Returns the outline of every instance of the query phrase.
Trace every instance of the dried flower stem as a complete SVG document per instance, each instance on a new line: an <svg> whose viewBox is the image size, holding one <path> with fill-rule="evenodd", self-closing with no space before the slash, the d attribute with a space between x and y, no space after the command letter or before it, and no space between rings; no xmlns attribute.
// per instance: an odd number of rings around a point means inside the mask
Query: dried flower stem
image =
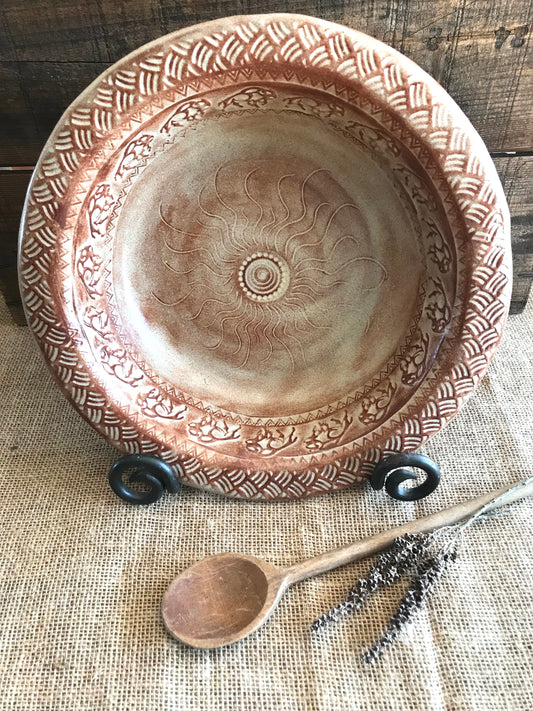
<svg viewBox="0 0 533 711"><path fill-rule="evenodd" d="M511 493L511 501L520 497L516 495L520 488L531 484L531 476L492 500L462 523L443 527L430 533L405 534L396 538L389 549L382 553L364 578L359 579L343 601L319 617L311 626L312 632L318 632L347 614L357 611L365 604L370 596L380 588L392 585L407 575L411 576L410 586L381 636L369 649L362 654L361 661L370 664L375 663L397 638L405 626L412 621L414 617L432 595L438 582L443 576L451 563L456 559L459 540L466 529L475 522L493 516L495 507L505 504Z"/></svg>
<svg viewBox="0 0 533 711"><path fill-rule="evenodd" d="M373 664L397 638L405 626L412 621L414 617L423 606L428 598L433 594L435 586L447 570L449 563L454 561L456 556L456 548L441 552L435 556L422 560L408 590L402 599L396 612L392 617L382 635L361 657L361 662Z"/></svg>

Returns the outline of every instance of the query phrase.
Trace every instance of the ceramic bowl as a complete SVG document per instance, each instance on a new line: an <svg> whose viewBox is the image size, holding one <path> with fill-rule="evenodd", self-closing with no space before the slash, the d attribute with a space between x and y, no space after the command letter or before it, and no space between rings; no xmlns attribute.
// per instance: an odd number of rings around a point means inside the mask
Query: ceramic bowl
<svg viewBox="0 0 533 711"><path fill-rule="evenodd" d="M340 25L298 15L259 15L221 19L175 32L139 49L107 70L67 110L43 150L30 187L21 230L20 277L27 318L58 381L73 404L100 433L124 452L152 452L174 465L185 483L230 495L269 499L304 497L346 487L368 474L385 453L415 450L454 415L485 372L501 335L510 299L511 269L508 210L499 180L483 142L456 104L433 79L402 55L374 39Z"/></svg>

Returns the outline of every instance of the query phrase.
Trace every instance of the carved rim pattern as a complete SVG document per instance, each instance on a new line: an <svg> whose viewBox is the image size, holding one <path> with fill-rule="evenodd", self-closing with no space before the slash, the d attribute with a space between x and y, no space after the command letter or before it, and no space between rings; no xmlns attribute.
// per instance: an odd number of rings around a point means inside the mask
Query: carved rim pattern
<svg viewBox="0 0 533 711"><path fill-rule="evenodd" d="M181 463L188 484L229 495L260 499L294 498L319 494L349 486L359 477L367 476L380 458L388 453L415 450L452 418L485 372L500 340L510 302L511 266L508 210L496 171L480 137L446 92L415 64L387 46L356 31L310 17L283 14L228 18L181 30L144 46L108 69L67 110L45 146L30 185L21 226L19 262L20 285L28 321L57 380L77 409L98 431L124 451L155 453L172 464ZM143 107L157 100L158 93L209 80L210 76L245 74L249 68L287 72L298 79L311 68L334 87L336 78L390 110L413 131L438 164L454 196L471 247L470 282L464 303L456 306L452 317L460 322L460 334L439 369L430 370L418 395L389 420L354 445L353 455L329 462L317 453L298 470L244 470L222 463L216 456L200 459L181 442L156 436L147 423L120 409L87 364L82 334L70 320L62 278L69 269L60 241L72 222L69 189L74 179L83 180L84 171L97 168L107 135L119 123L143 120ZM156 390L145 397L155 417L182 417L182 410L172 410ZM104 348L101 357L109 363L121 355ZM270 443L276 447L276 433L270 433ZM97 260L99 256L88 254L87 259ZM88 280L86 288L97 288Z"/></svg>

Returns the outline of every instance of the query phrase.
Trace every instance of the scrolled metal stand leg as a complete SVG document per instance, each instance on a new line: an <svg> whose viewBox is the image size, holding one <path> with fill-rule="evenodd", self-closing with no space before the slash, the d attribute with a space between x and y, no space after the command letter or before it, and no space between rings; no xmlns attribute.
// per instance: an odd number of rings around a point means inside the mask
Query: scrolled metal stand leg
<svg viewBox="0 0 533 711"><path fill-rule="evenodd" d="M179 473L182 468L178 465L172 466L157 456L146 454L133 454L123 456L114 463L108 472L108 478L111 489L126 502L136 505L147 505L158 501L166 491L174 494L179 492L180 484L175 471L177 469ZM124 476L129 473L129 482L134 483L142 483L148 485L149 489L145 492L137 491L124 481Z"/></svg>
<svg viewBox="0 0 533 711"><path fill-rule="evenodd" d="M380 461L374 470L370 478L370 482L373 489L378 490L384 487L388 494L395 499L405 501L415 501L424 498L433 492L439 486L441 474L438 465L428 457L420 454L408 453L397 453L389 456ZM424 482L418 486L409 488L400 486L403 482L409 479L417 479L417 475L402 467L411 467L423 470L427 476Z"/></svg>

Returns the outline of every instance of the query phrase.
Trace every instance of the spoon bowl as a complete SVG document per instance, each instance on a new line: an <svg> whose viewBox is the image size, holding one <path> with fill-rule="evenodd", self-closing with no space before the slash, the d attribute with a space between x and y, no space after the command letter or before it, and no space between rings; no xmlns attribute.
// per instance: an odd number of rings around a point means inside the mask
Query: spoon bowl
<svg viewBox="0 0 533 711"><path fill-rule="evenodd" d="M173 636L191 646L209 648L225 645L243 638L259 627L274 609L288 584L285 571L258 558L231 553L223 553L205 558L192 566L174 580L164 596L162 607L164 622Z"/></svg>

